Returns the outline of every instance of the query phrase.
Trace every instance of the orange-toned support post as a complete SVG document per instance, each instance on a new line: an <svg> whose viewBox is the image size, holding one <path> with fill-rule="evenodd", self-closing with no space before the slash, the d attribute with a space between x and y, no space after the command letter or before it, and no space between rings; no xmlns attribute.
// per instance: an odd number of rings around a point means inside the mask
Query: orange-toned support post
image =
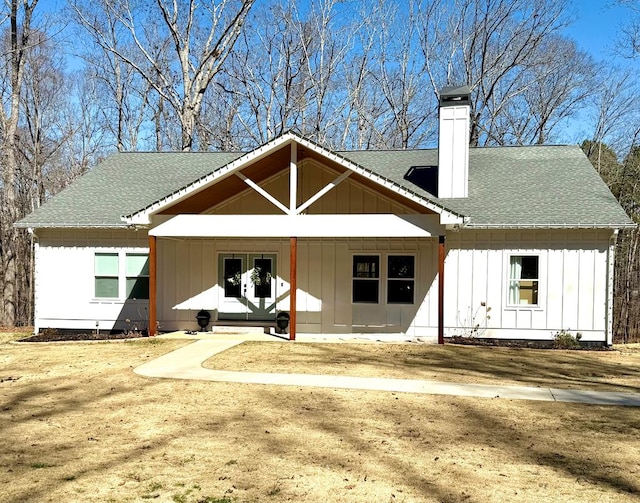
<svg viewBox="0 0 640 503"><path fill-rule="evenodd" d="M294 341L296 336L296 312L297 272L297 237L291 237L290 242L290 315L289 336L289 340Z"/></svg>
<svg viewBox="0 0 640 503"><path fill-rule="evenodd" d="M444 279L445 249L445 236L439 236L438 255L438 344L444 345Z"/></svg>
<svg viewBox="0 0 640 503"><path fill-rule="evenodd" d="M148 336L156 336L157 314L157 275L156 273L157 269L156 236L149 236L149 313Z"/></svg>

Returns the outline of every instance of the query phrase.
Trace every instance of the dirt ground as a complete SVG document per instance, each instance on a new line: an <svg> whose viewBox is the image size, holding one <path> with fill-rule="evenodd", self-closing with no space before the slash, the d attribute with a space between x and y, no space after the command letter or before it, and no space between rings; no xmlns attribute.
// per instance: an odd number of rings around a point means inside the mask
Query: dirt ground
<svg viewBox="0 0 640 503"><path fill-rule="evenodd" d="M632 408L346 390L246 385L144 378L133 373L132 368L186 343L182 341L148 339L124 342L9 344L7 335L0 338L0 502L174 502L178 503L320 501L379 502L632 502L640 499L640 410ZM564 367L553 374L555 363L543 362L540 353L517 350L474 348L445 346L445 356L429 345L360 346L356 356L351 346L316 347L308 344L243 345L220 355L216 365L256 368L269 359L292 372L334 369L346 374L363 375L382 364L384 375L459 380L472 362L467 377L473 382L529 382L535 385L543 378L553 380L558 387L579 386L581 380L638 391L639 354L631 348L622 353L546 352L542 355L564 355ZM595 360L582 375L575 370ZM330 355L321 359L314 351Z"/></svg>

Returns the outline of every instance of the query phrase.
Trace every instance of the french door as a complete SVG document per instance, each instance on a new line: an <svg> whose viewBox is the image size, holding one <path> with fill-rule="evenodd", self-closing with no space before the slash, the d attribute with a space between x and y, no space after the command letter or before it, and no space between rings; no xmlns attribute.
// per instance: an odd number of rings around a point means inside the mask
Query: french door
<svg viewBox="0 0 640 503"><path fill-rule="evenodd" d="M218 318L222 320L274 320L276 313L276 254L239 254L219 254L219 275L222 292L219 303L219 311Z"/></svg>

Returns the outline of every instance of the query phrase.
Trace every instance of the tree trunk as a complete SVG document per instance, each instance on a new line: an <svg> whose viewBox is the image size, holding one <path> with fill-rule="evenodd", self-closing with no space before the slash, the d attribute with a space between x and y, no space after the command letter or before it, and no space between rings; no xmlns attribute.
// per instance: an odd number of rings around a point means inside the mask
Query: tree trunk
<svg viewBox="0 0 640 503"><path fill-rule="evenodd" d="M3 117L4 128L1 147L2 153L3 172L2 181L2 214L0 246L2 253L3 280L2 299L2 324L7 327L14 327L16 322L17 284L17 278L16 251L19 245L17 232L14 227L18 214L16 192L16 173L17 169L16 154L18 142L18 124L25 55L30 42L31 28L31 17L38 0L34 0L30 3L17 0L12 0L10 7L10 42L11 46L10 65L10 97L8 114ZM19 23L18 17L20 4L23 8L22 17Z"/></svg>

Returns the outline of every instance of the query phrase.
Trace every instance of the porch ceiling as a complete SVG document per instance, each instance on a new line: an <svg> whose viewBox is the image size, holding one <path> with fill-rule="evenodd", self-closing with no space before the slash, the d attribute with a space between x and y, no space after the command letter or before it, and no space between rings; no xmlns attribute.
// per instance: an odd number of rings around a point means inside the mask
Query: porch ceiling
<svg viewBox="0 0 640 503"><path fill-rule="evenodd" d="M163 223L149 230L149 235L159 237L187 238L192 237L206 238L223 237L256 237L260 238L283 237L333 237L337 238L358 237L432 237L444 234L444 227L439 224L439 215L403 215L381 214L349 215L178 215Z"/></svg>

